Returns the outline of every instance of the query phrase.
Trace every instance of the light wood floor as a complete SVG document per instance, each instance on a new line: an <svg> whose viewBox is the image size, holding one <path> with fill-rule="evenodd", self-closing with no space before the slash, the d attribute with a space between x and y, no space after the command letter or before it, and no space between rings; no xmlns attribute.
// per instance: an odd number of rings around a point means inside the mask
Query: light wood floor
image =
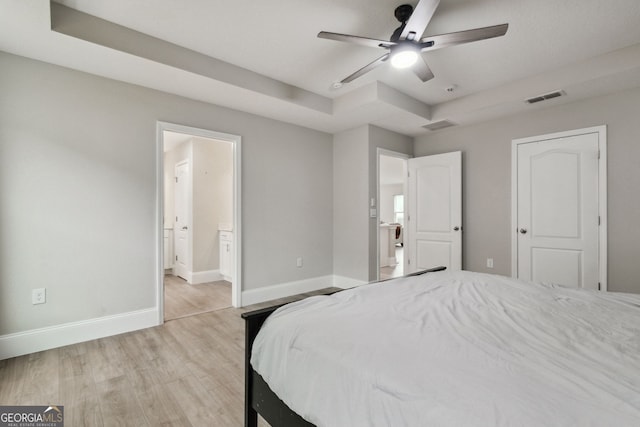
<svg viewBox="0 0 640 427"><path fill-rule="evenodd" d="M379 276L380 280L384 280L403 276L404 251L404 247L400 246L396 246L396 260L398 264L394 266L381 267Z"/></svg>
<svg viewBox="0 0 640 427"><path fill-rule="evenodd" d="M165 321L226 308L231 307L231 283L226 281L219 281L194 285L188 284L184 279L169 274L164 276L164 291L165 295L164 304L164 315Z"/></svg>
<svg viewBox="0 0 640 427"><path fill-rule="evenodd" d="M229 308L169 321L161 326L0 361L0 405L64 405L65 426L243 426L244 376L244 321L239 317L242 312L285 301L281 300L240 309Z"/></svg>

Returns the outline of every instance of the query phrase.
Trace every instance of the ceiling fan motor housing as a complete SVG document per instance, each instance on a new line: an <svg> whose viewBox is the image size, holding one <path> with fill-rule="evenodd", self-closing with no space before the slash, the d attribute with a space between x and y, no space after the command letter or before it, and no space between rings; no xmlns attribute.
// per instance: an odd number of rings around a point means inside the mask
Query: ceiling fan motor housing
<svg viewBox="0 0 640 427"><path fill-rule="evenodd" d="M390 37L390 41L394 42L398 42L401 34L405 27L407 21L413 13L413 6L408 4L404 4L399 6L395 9L394 14L397 20L403 24L396 29Z"/></svg>
<svg viewBox="0 0 640 427"><path fill-rule="evenodd" d="M408 4L404 4L399 6L395 9L394 14L396 18L399 22L404 23L409 19L413 11L413 6L412 6Z"/></svg>

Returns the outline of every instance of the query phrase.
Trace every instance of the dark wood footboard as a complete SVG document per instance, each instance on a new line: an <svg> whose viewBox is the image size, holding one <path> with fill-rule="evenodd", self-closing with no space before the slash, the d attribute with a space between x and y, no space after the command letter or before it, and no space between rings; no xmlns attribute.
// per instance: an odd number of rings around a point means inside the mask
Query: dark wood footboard
<svg viewBox="0 0 640 427"><path fill-rule="evenodd" d="M250 363L253 343L258 332L269 315L285 304L278 305L244 313L241 316L245 321L245 427L257 427L257 418L258 412L272 427L308 427L313 426L293 411L272 391L264 380L252 367ZM329 295L336 292L332 292L325 295Z"/></svg>
<svg viewBox="0 0 640 427"><path fill-rule="evenodd" d="M245 427L257 427L257 417L259 413L272 427L312 427L314 426L292 410L272 391L264 380L252 367L250 363L253 343L261 327L269 315L285 304L278 305L248 312L241 315L245 322ZM426 273L445 270L445 267L437 267L421 271L404 276L408 277L421 275ZM330 292L325 295L329 295L336 292Z"/></svg>

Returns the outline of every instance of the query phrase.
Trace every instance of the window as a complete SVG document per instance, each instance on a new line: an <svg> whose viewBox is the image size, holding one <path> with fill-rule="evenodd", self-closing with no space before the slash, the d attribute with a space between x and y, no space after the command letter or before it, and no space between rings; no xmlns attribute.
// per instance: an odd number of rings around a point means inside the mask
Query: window
<svg viewBox="0 0 640 427"><path fill-rule="evenodd" d="M394 207L394 222L400 224L404 227L404 195L400 194L401 195L393 195Z"/></svg>

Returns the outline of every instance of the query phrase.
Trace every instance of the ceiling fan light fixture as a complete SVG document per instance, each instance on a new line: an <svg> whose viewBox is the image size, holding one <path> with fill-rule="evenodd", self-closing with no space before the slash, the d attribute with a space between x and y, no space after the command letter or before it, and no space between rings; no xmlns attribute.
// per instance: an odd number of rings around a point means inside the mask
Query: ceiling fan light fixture
<svg viewBox="0 0 640 427"><path fill-rule="evenodd" d="M321 31L316 35L320 38L356 44L386 50L386 53L343 79L341 83L348 83L356 79L378 67L389 62L395 68L412 68L413 72L423 83L433 79L434 75L421 53L428 51L502 36L506 34L508 27L508 23L424 37L425 30L432 18L441 0L417 0L415 7L409 4L400 5L395 10L394 15L401 24L392 34L389 41L345 34Z"/></svg>
<svg viewBox="0 0 640 427"><path fill-rule="evenodd" d="M401 45L396 48L392 50L390 61L393 67L399 69L406 68L410 67L415 64L418 59L419 52L414 46L410 45Z"/></svg>

